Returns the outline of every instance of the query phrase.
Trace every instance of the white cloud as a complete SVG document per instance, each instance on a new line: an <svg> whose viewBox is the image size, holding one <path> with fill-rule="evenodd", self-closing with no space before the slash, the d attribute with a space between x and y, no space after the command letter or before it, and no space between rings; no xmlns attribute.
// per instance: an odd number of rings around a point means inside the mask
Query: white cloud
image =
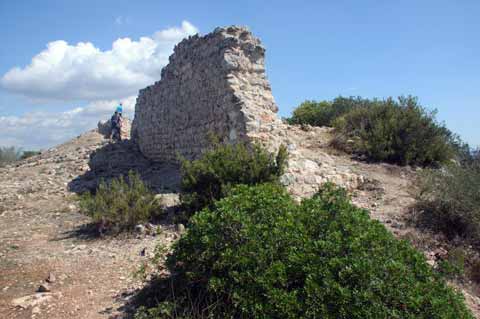
<svg viewBox="0 0 480 319"><path fill-rule="evenodd" d="M63 101L82 100L94 101L101 99L114 99L121 96L137 95L139 89L151 84L160 79L161 70L168 62L168 58L175 44L187 36L198 33L197 28L187 21L183 21L181 27L174 27L159 31L150 36L142 37L137 41L126 38L120 38L113 42L111 50L103 51L96 47L91 42L80 42L73 46L62 40L54 41L47 44L47 48L33 57L31 63L24 67L15 67L8 71L0 80L0 85L6 90L39 100L59 100ZM119 22L125 22L125 18L119 17Z"/></svg>
<svg viewBox="0 0 480 319"><path fill-rule="evenodd" d="M128 17L121 16L117 16L115 19L115 24L118 25L129 24L131 23L131 19Z"/></svg>
<svg viewBox="0 0 480 319"><path fill-rule="evenodd" d="M56 145L76 136L90 129L95 128L99 120L104 120L109 119L118 103L118 100L99 100L88 104L82 107L77 107L67 111L58 113L42 112L44 111L28 113L22 116L0 116L0 127L2 127L2 133L0 136L0 146L12 146L21 147L25 149L39 149ZM131 119L133 118L136 96L131 96L120 100L123 102L123 107L125 115Z"/></svg>
<svg viewBox="0 0 480 319"><path fill-rule="evenodd" d="M137 41L126 38L118 39L112 43L111 50L103 51L88 42L71 45L61 40L48 43L47 48L32 58L31 63L23 68L19 67L13 68L0 78L0 86L11 92L20 94L37 101L64 101L71 105L76 101L89 101L86 105L72 108L63 112L47 112L45 107L40 111L31 112L20 116L0 116L0 126L2 130L0 137L0 146L14 146L26 149L40 149L56 145L95 127L99 120L108 119L119 101L123 101L124 111L128 117L133 118L134 107L138 90L160 79L161 69L167 64L174 45L185 37L198 33L197 28L185 20L180 27L174 27L159 31L148 37L142 37ZM117 23L128 23L128 18L120 16Z"/></svg>

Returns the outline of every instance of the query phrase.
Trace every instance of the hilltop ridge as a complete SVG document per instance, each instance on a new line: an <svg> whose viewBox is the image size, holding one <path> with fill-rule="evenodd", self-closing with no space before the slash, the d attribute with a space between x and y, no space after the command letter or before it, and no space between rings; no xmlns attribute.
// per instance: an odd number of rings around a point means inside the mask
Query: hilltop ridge
<svg viewBox="0 0 480 319"><path fill-rule="evenodd" d="M91 155L102 150L116 147L95 130L91 130L63 144L45 151L38 155L10 166L0 169L0 178L3 182L0 189L0 253L1 267L0 286L4 287L0 299L0 312L8 317L29 318L32 313L36 313L36 318L107 318L115 314L121 315L130 296L142 286L142 282L131 277L136 265L140 265L143 259L140 253L152 254L154 246L160 239L168 245L179 235L174 224L159 225L161 230L158 235L139 234L133 237L98 240L91 236L88 230L89 218L80 214L74 198L75 194L69 188L69 184L79 176L90 173ZM357 205L370 209L372 217L380 221L398 237L411 236L420 236L417 230L408 225L409 207L413 200L409 190L416 172L410 168L384 164L368 164L351 160L348 156L334 153L328 146L330 137L328 128L308 128L306 132L297 127L290 127L290 137L297 142L296 147L308 161L324 161L323 169L335 172L347 169L357 175L362 175L365 182L352 192L354 201ZM52 273L57 279L48 293L34 293L38 287ZM431 263L435 263L435 254L441 247L441 242L424 252ZM477 311L480 303L478 298L465 291L470 306Z"/></svg>
<svg viewBox="0 0 480 319"><path fill-rule="evenodd" d="M211 132L223 143L257 143L273 154L284 145L288 152L288 163L280 181L297 201L312 196L324 182L333 182L347 190L354 204L369 211L370 217L379 221L398 238L406 239L423 252L429 264L435 266L444 255L447 243L412 226L415 183L418 168L380 163L365 163L331 147L334 137L333 128L289 125L276 116L277 109L265 72L264 61L265 49L246 28L233 26L220 28L205 36L193 36L178 44L168 64L162 71L162 80L140 91L130 138L114 143L106 137L104 124L56 147L44 151L37 155L0 169L0 303L0 315L8 318L128 318L131 314L131 299L146 283L132 274L153 255L155 246L160 243L168 249L186 227L173 221L179 202L180 176L179 154L188 159L197 159L213 144L208 138ZM132 224L137 233L101 238L91 219L80 213L77 198L84 192L94 192L101 181L127 175L129 171L135 171L161 201L167 216L157 224ZM467 284L451 282L462 290L471 309L480 317L480 301ZM164 265L159 265L160 272L166 271Z"/></svg>

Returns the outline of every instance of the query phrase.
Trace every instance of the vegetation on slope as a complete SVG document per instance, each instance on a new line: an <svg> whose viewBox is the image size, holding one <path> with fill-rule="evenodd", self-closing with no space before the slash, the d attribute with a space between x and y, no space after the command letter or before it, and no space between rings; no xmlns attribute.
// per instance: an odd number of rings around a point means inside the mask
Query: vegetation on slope
<svg viewBox="0 0 480 319"><path fill-rule="evenodd" d="M242 185L234 189L229 196L217 202L213 208L207 208L193 216L187 233L176 243L167 263L172 275L170 289L161 290L155 297L160 303L150 309L141 309L136 318L430 318L472 318L460 295L447 286L444 280L434 273L422 254L413 249L407 242L395 239L379 222L370 219L367 212L352 205L343 190L327 183L313 198L298 204L278 185L264 184L255 186Z"/></svg>
<svg viewBox="0 0 480 319"><path fill-rule="evenodd" d="M419 192L417 195L417 208L421 213L419 220L420 225L428 227L436 231L442 232L452 239L458 236L463 240L480 247L480 154L479 151L472 153L471 157L467 159L460 165L455 163L446 166L439 170L426 170L421 173L418 179Z"/></svg>
<svg viewBox="0 0 480 319"><path fill-rule="evenodd" d="M287 162L287 152L285 147L281 146L276 156L271 154L258 145L248 146L242 143L236 145L215 143L212 149L208 150L200 159L192 161L183 160L181 171L182 175L181 184L181 199L184 209L187 213L187 218L195 212L207 207L211 207L214 202L224 197L233 186L238 184L253 185L260 183L271 182L278 182L279 178L283 173Z"/></svg>
<svg viewBox="0 0 480 319"><path fill-rule="evenodd" d="M415 97L400 97L396 100L389 98L385 100L354 98L338 98L331 102L306 102L300 105L294 112L289 122L296 124L306 124L318 126L326 125L335 127L335 139L333 145L348 152L364 156L369 160L390 162L403 165L438 166L455 157L460 144L455 136L442 124L436 121L434 112L430 112L420 105Z"/></svg>
<svg viewBox="0 0 480 319"><path fill-rule="evenodd" d="M80 207L80 211L88 216L92 217L93 221L98 225L100 231L105 230L113 232L126 231L133 230L136 225L144 223L159 214L160 210L159 205L155 198L155 194L146 186L137 173L131 171L126 178L122 176L108 182L102 181L94 194L88 192L81 195L79 199Z"/></svg>
<svg viewBox="0 0 480 319"><path fill-rule="evenodd" d="M466 258L453 258L453 269L447 260L440 260L439 270L443 273L461 273L464 266L468 266L467 273L474 273L470 278L480 283L478 267L480 260L476 253L461 247L472 245L477 252L480 247L480 192L480 152L472 149L444 126L436 121L434 112L430 112L419 104L415 97L401 97L397 100L390 98L384 100L340 97L330 101L306 101L297 108L289 120L291 124L306 124L318 126L331 126L335 128L335 135L332 145L345 151L359 155L369 160L390 162L402 165L415 165L431 167L419 173L417 181L418 188L416 209L420 212L417 219L419 226L428 228L436 232L445 234L456 248L447 255L462 256Z"/></svg>
<svg viewBox="0 0 480 319"><path fill-rule="evenodd" d="M299 105L293 112L292 117L288 119L289 124L296 125L294 124L302 125L306 124L314 126L333 126L335 119L347 113L353 109L363 107L368 107L380 103L380 101L364 99L360 97L351 97L347 98L343 97L338 97L331 101L312 101L308 100Z"/></svg>
<svg viewBox="0 0 480 319"><path fill-rule="evenodd" d="M42 152L36 151L22 151L21 153L20 160L23 160L33 156L39 155Z"/></svg>
<svg viewBox="0 0 480 319"><path fill-rule="evenodd" d="M0 147L0 167L5 165L10 164L19 160L22 160L35 155L37 155L41 152L33 151L22 151L21 149L13 147Z"/></svg>

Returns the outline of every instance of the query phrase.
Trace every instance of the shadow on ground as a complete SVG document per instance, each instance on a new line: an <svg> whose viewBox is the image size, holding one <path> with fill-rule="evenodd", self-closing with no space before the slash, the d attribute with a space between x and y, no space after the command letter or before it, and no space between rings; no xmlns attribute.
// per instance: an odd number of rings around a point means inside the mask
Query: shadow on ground
<svg viewBox="0 0 480 319"><path fill-rule="evenodd" d="M180 170L178 165L169 163L163 163L153 162L144 157L138 149L135 143L129 140L113 143L109 143L93 152L90 156L89 164L90 170L84 174L77 177L68 183L68 190L77 193L82 193L88 191L94 191L97 187L101 180L108 180L122 176L127 176L129 171L134 171L138 172L145 183L157 193L173 193L178 192L180 183Z"/></svg>
<svg viewBox="0 0 480 319"><path fill-rule="evenodd" d="M145 286L139 290L133 291L127 293L125 292L118 296L117 301L123 301L123 305L116 309L116 310L122 314L121 318L128 319L133 319L136 313L143 308L144 309L155 308L161 301L173 301L176 293L178 293L178 287L175 287L175 280L173 276L169 275L163 275L154 278L147 282Z"/></svg>
<svg viewBox="0 0 480 319"><path fill-rule="evenodd" d="M124 140L119 142L109 143L91 153L88 164L90 169L82 175L76 177L68 183L68 190L75 193L80 194L87 192L94 192L102 180L107 182L112 179L122 176L127 176L130 171L137 172L145 183L157 194L166 194L163 196L172 197L179 196L174 194L179 192L180 178L180 168L178 164L153 162L144 157L135 143L130 140ZM60 240L74 238L87 241L100 239L105 236L109 237L119 235L116 233L103 233L95 223L89 223L81 225L70 231L64 233L55 240ZM175 204L171 204L164 208L165 214L150 222L158 225L160 224L171 225L173 216L178 208Z"/></svg>
<svg viewBox="0 0 480 319"><path fill-rule="evenodd" d="M65 231L51 241L60 241L70 239L74 239L84 241L91 241L116 238L119 239L132 238L138 235L138 230L123 230L111 228L109 229L105 228L101 229L99 223L89 222L77 226L71 230ZM167 228L175 227L177 215L181 210L181 205L174 205L172 206L166 206L162 207L163 213L159 216L153 218L145 225L152 225L155 227L159 226ZM147 233L151 232L153 230L146 230ZM152 226L146 226L151 228Z"/></svg>
<svg viewBox="0 0 480 319"><path fill-rule="evenodd" d="M84 241L92 241L104 238L100 232L99 233L98 225L94 223L86 223L88 224L83 224L77 227L70 231L62 232L61 236L57 236L53 241L60 241L68 239L76 239Z"/></svg>

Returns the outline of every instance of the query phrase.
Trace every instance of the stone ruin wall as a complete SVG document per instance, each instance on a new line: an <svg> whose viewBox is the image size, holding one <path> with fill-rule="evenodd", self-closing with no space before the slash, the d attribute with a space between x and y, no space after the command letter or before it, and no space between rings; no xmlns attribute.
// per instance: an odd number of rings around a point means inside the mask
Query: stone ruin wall
<svg viewBox="0 0 480 319"><path fill-rule="evenodd" d="M176 162L179 154L189 159L196 158L209 146L208 136L210 132L214 133L225 142L233 143L240 140L259 142L271 152L276 152L281 144L286 145L289 152L288 168L281 181L295 198L308 197L315 193L319 186L326 181L332 181L351 190L364 183L363 178L344 165L337 163L337 159L320 150L312 151L311 146L329 138L321 138L329 133L327 128L313 128L308 133L297 127L285 124L276 116L277 108L273 98L271 88L266 78L264 65L265 51L260 42L247 29L240 27L217 28L214 32L201 37L197 35L184 40L176 46L168 64L162 71L161 80L153 85L141 90L136 104L134 120L132 126L132 139L146 158L160 162Z"/></svg>
<svg viewBox="0 0 480 319"><path fill-rule="evenodd" d="M250 135L258 133L262 126L279 122L276 113L278 109L274 101L269 83L266 77L264 64L265 50L258 39L253 36L246 28L240 27L218 28L213 32L204 36L196 35L182 41L176 46L167 66L162 71L161 80L139 92L132 129L132 138L138 145L142 153L148 158L155 161L176 161L179 154L189 159L197 158L209 144L208 133L213 133L225 142L234 142L247 139Z"/></svg>

